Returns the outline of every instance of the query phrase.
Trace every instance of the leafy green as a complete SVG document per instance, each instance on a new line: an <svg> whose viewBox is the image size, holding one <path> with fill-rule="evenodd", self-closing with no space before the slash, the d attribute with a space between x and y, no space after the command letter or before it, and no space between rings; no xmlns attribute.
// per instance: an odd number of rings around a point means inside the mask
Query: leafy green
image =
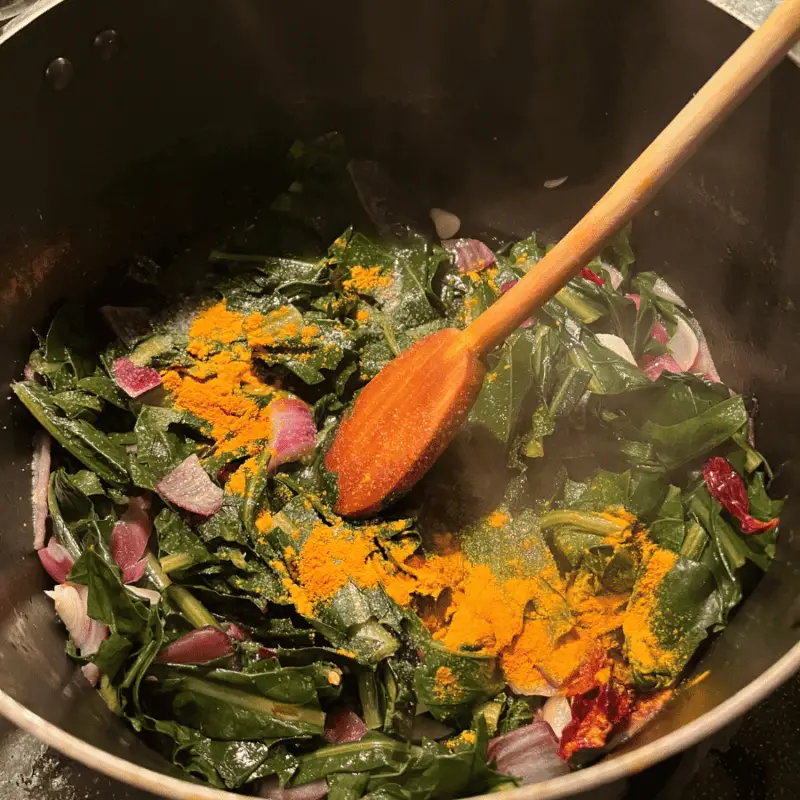
<svg viewBox="0 0 800 800"><path fill-rule="evenodd" d="M512 435L517 424L519 413L526 395L532 384L532 378L530 366L533 347L530 336L525 331L518 331L510 336L501 349L498 357L491 361L485 382L468 419L471 423L484 429L494 438L506 445L510 442Z"/></svg>

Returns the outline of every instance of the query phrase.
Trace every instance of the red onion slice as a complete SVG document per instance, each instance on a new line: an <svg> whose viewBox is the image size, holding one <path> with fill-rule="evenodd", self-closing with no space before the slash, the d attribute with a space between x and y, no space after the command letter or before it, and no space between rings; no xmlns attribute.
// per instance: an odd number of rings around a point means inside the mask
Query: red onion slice
<svg viewBox="0 0 800 800"><path fill-rule="evenodd" d="M224 494L223 490L213 482L203 468L197 455L193 454L186 459L157 483L156 489L162 497L180 507L194 513L207 517L213 515L221 508Z"/></svg>
<svg viewBox="0 0 800 800"><path fill-rule="evenodd" d="M679 306L685 308L686 304L683 300L669 285L666 281L661 278L657 278L652 285L651 291L654 296Z"/></svg>
<svg viewBox="0 0 800 800"><path fill-rule="evenodd" d="M46 548L38 550L37 554L45 570L57 584L61 584L65 582L70 571L73 565L73 560L67 550L56 541L54 537L51 537Z"/></svg>
<svg viewBox="0 0 800 800"><path fill-rule="evenodd" d="M640 368L651 381L656 381L664 371L677 374L684 372L680 366L670 354L656 355L646 355L641 358L639 364Z"/></svg>
<svg viewBox="0 0 800 800"><path fill-rule="evenodd" d="M597 333L596 337L602 346L611 351L621 358L635 366L637 366L635 358L626 342L620 337L613 334Z"/></svg>
<svg viewBox="0 0 800 800"><path fill-rule="evenodd" d="M488 761L493 762L501 773L519 778L525 786L569 773L569 766L558 756L558 742L549 724L541 720L490 740L488 747Z"/></svg>
<svg viewBox="0 0 800 800"><path fill-rule="evenodd" d="M86 679L90 684L92 686L96 686L102 676L101 670L93 663L82 665L81 671Z"/></svg>
<svg viewBox="0 0 800 800"><path fill-rule="evenodd" d="M368 728L362 719L351 710L343 709L338 711L330 712L326 715L325 723L324 738L328 743L344 743L360 741L368 732Z"/></svg>
<svg viewBox="0 0 800 800"><path fill-rule="evenodd" d="M697 356L694 362L689 368L689 372L702 374L708 379L715 382L722 382L710 352L706 338L698 321L694 318L690 318L688 323L692 326L698 341L699 347Z"/></svg>
<svg viewBox="0 0 800 800"><path fill-rule="evenodd" d="M83 657L92 655L98 650L101 643L108 635L108 627L88 616L88 587L72 584L60 584L46 594L54 600L55 609L68 631L80 653Z"/></svg>
<svg viewBox="0 0 800 800"><path fill-rule="evenodd" d="M149 500L145 498L132 498L123 516L114 526L110 539L110 547L113 558L121 569L123 583L134 583L140 579L144 573L145 565L144 555L151 532L151 523L144 506L149 505Z"/></svg>
<svg viewBox="0 0 800 800"><path fill-rule="evenodd" d="M113 364L113 371L116 382L128 396L135 398L156 387L161 384L161 377L157 370L151 367L140 367L136 365L128 358L117 358Z"/></svg>
<svg viewBox="0 0 800 800"><path fill-rule="evenodd" d="M34 451L32 463L32 486L34 549L38 551L45 547L46 531L46 521L48 514L48 508L47 504L51 466L51 436L44 431L38 431L34 437Z"/></svg>
<svg viewBox="0 0 800 800"><path fill-rule="evenodd" d="M461 239L448 239L442 242L443 247L451 254L459 273L464 274L471 272L479 272L495 264L495 255L488 246L479 240L459 238Z"/></svg>
<svg viewBox="0 0 800 800"><path fill-rule="evenodd" d="M227 634L219 628L209 625L191 631L175 640L162 649L157 657L157 661L179 664L200 664L215 660L232 654L234 649Z"/></svg>
<svg viewBox="0 0 800 800"><path fill-rule="evenodd" d="M614 290L617 290L624 281L624 277L621 271L609 264L603 263L602 268L607 274L611 285Z"/></svg>
<svg viewBox="0 0 800 800"><path fill-rule="evenodd" d="M161 602L161 593L155 590L128 585L126 588L130 593L139 598L148 601L150 605L155 605Z"/></svg>
<svg viewBox="0 0 800 800"><path fill-rule="evenodd" d="M227 635L233 640L242 642L247 641L251 638L249 632L234 622L233 622L223 624L223 627Z"/></svg>
<svg viewBox="0 0 800 800"><path fill-rule="evenodd" d="M314 451L317 431L311 411L308 405L296 398L279 398L271 403L268 408L270 416L272 433L272 456L269 466L270 473L276 471L280 465L309 456Z"/></svg>
<svg viewBox="0 0 800 800"><path fill-rule="evenodd" d="M649 335L659 343L665 345L670 341L670 336L660 321L656 320Z"/></svg>
<svg viewBox="0 0 800 800"><path fill-rule="evenodd" d="M328 787L327 780L323 778L303 785L286 789L281 789L277 780L274 776L265 779L260 787L259 796L273 800L322 800L328 793Z"/></svg>
<svg viewBox="0 0 800 800"><path fill-rule="evenodd" d="M698 339L693 329L685 319L681 316L677 316L677 326L675 334L671 337L667 344L667 347L675 360L680 366L682 371L688 371L698 356L699 348L699 344Z"/></svg>
<svg viewBox="0 0 800 800"><path fill-rule="evenodd" d="M567 698L561 695L550 697L545 703L542 710L542 718L551 728L556 738L560 739L564 729L570 722L572 718L571 706Z"/></svg>

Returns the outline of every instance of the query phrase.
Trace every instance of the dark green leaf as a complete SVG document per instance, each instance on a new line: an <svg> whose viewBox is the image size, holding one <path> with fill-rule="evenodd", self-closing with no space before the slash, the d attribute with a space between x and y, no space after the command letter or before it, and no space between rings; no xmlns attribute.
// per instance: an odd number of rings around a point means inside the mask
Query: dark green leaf
<svg viewBox="0 0 800 800"><path fill-rule="evenodd" d="M40 424L66 449L89 469L96 473L100 478L116 485L124 484L127 480L126 453L106 435L85 421L68 419L55 407L49 394L45 388L31 382L12 383L11 388Z"/></svg>
<svg viewBox="0 0 800 800"><path fill-rule="evenodd" d="M671 485L667 490L667 494L653 521L648 528L650 537L657 545L679 554L685 537L685 529L684 512L680 488Z"/></svg>
<svg viewBox="0 0 800 800"><path fill-rule="evenodd" d="M134 634L142 631L147 621L123 585L119 576L96 552L87 549L82 558L87 577L88 593L88 610L89 616L108 625L112 631L121 634Z"/></svg>
<svg viewBox="0 0 800 800"><path fill-rule="evenodd" d="M205 563L211 559L211 555L200 539L183 520L177 512L165 507L156 517L154 523L158 534L159 552L160 557L166 554L187 556L190 560L184 567Z"/></svg>
<svg viewBox="0 0 800 800"><path fill-rule="evenodd" d="M509 443L518 420L518 415L524 399L532 384L531 361L533 346L530 336L522 330L511 335L501 349L499 357L495 359L487 375L482 389L469 417L470 423L483 428L495 438L505 444Z"/></svg>
<svg viewBox="0 0 800 800"><path fill-rule="evenodd" d="M113 631L108 638L102 642L97 652L92 658L93 663L104 673L108 676L109 680L114 681L117 675L124 665L133 649L133 644L129 639Z"/></svg>

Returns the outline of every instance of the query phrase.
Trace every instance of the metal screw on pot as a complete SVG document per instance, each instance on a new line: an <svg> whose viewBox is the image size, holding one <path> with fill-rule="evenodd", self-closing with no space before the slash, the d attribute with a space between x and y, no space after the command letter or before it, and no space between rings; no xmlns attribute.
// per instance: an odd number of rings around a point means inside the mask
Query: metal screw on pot
<svg viewBox="0 0 800 800"><path fill-rule="evenodd" d="M113 58L119 52L121 40L119 33L113 29L107 29L97 34L93 41L93 45L98 52L101 59L107 61Z"/></svg>
<svg viewBox="0 0 800 800"><path fill-rule="evenodd" d="M74 75L74 67L71 61L64 57L60 57L53 60L48 66L45 73L45 77L49 85L56 91L60 91L66 88L71 81Z"/></svg>

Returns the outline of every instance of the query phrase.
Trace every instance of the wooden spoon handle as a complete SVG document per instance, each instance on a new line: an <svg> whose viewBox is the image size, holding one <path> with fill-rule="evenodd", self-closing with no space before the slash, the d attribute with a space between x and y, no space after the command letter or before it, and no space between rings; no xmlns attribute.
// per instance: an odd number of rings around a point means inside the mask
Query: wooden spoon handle
<svg viewBox="0 0 800 800"><path fill-rule="evenodd" d="M800 35L800 0L784 0L762 26L746 40L625 172L588 213L525 277L475 320L463 333L464 342L476 355L483 356L498 345L528 317L560 289L601 250L605 242L628 222L713 131L750 93L790 49Z"/></svg>

